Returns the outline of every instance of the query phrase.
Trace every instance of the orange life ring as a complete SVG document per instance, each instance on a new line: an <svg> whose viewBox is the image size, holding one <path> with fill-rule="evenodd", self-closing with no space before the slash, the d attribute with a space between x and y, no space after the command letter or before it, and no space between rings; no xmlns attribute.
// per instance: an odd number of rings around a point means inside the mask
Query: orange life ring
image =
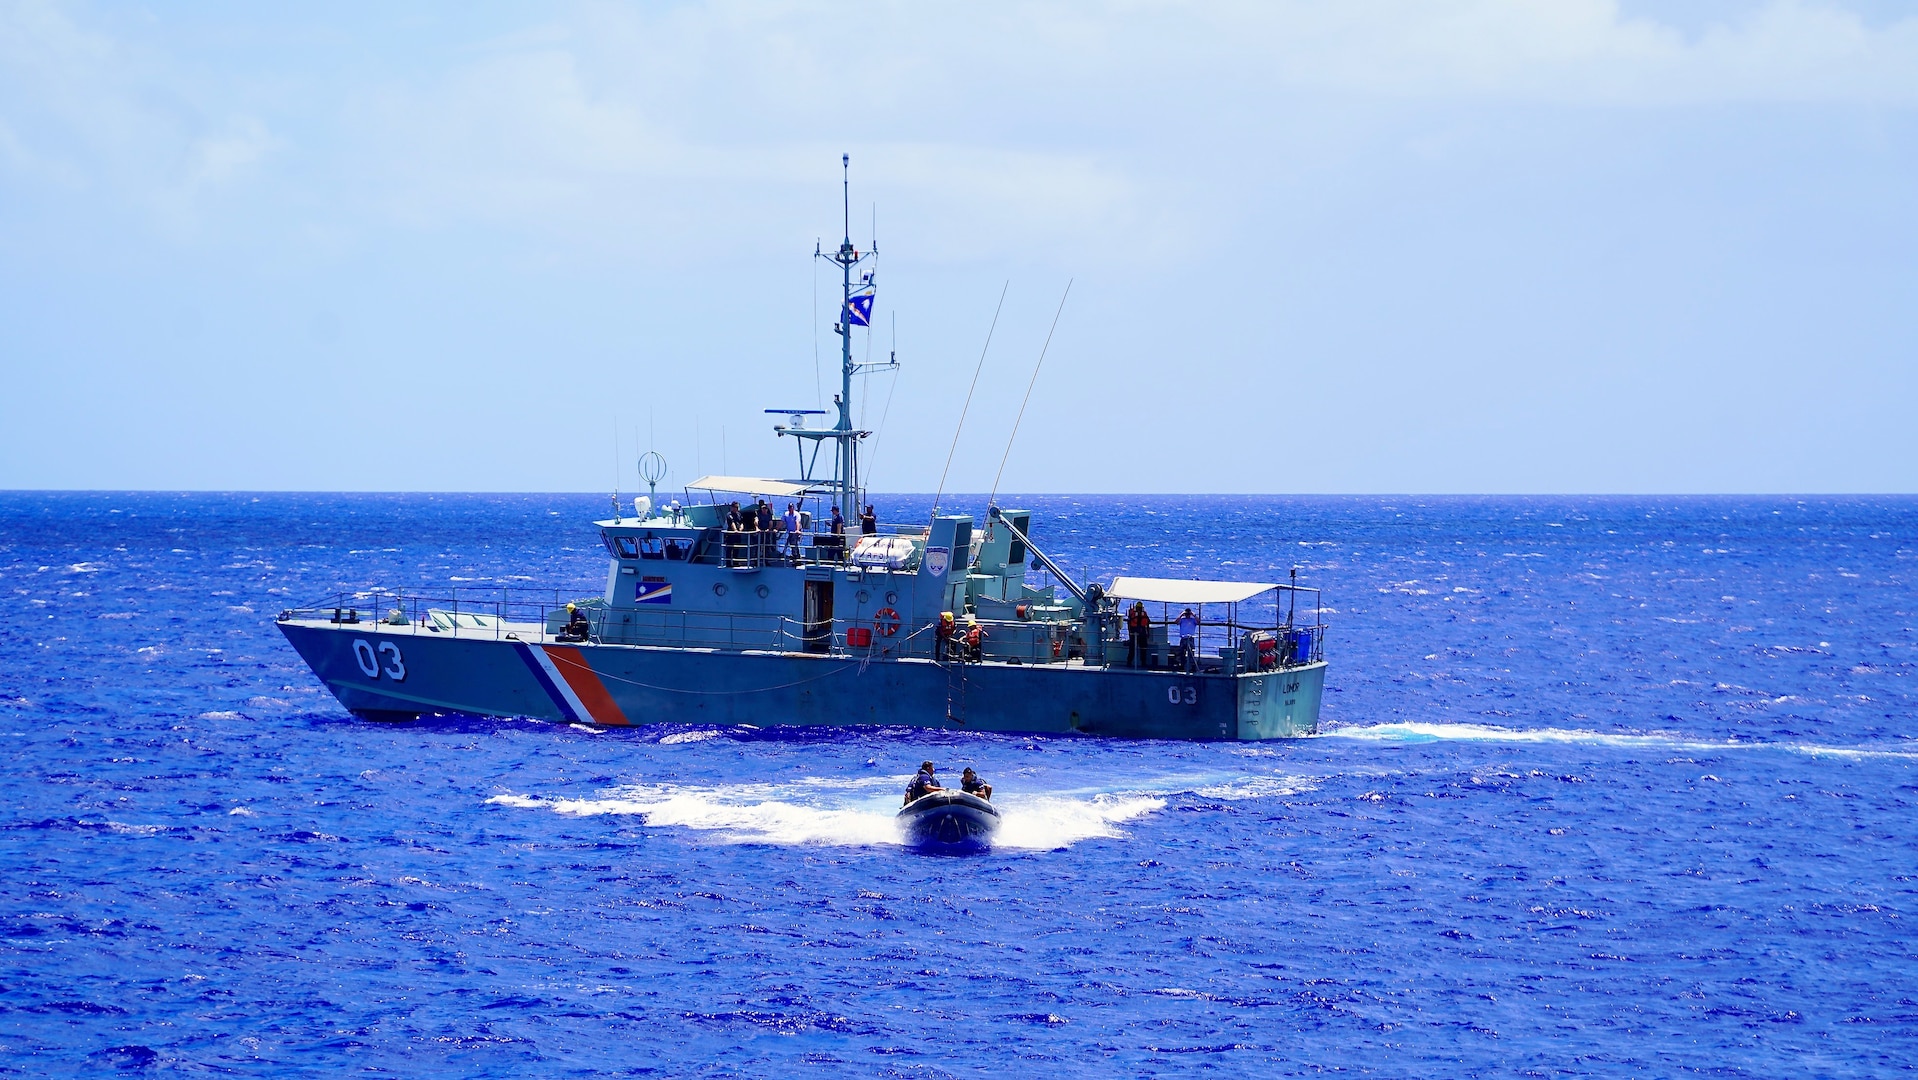
<svg viewBox="0 0 1918 1080"><path fill-rule="evenodd" d="M874 629L881 637L890 637L895 635L901 627L901 620L899 615L893 608L880 608L873 616Z"/></svg>

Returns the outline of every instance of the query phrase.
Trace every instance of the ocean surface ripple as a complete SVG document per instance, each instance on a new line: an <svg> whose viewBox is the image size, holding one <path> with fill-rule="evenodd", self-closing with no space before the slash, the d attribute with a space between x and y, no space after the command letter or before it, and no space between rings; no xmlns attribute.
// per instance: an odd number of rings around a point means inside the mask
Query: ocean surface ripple
<svg viewBox="0 0 1918 1080"><path fill-rule="evenodd" d="M339 589L539 584L586 596L604 584L598 497L0 493L0 732L9 743L0 826L0 1071L28 1075L171 1072L541 1075L1219 1075L1886 1076L1918 1059L1918 959L1905 917L1918 915L1918 741L1913 740L1918 499L1031 497L1037 538L1071 571L1300 581L1326 588L1331 666L1321 737L1268 744L1136 743L879 729L589 728L458 716L384 725L349 718L278 636L274 613ZM980 858L926 858L900 847L891 817L908 774L923 757L984 772L1007 816L1002 844ZM888 517L923 515L925 498L884 499Z"/></svg>

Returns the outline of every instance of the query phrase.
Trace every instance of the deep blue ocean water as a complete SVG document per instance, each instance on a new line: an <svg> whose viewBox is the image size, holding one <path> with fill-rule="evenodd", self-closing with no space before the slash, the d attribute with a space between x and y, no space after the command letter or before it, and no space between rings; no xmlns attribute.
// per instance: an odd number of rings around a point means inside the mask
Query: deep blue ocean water
<svg viewBox="0 0 1918 1080"><path fill-rule="evenodd" d="M1036 538L1071 569L1279 580L1290 566L1327 592L1330 670L1321 737L1258 745L1115 742L886 730L617 730L459 717L383 726L345 715L273 629L277 610L345 587L515 583L597 592L605 557L589 524L605 500L580 496L0 494L0 738L0 1071L32 1075L127 1071L422 1075L940 1075L1873 1076L1910 1071L1918 1045L1918 820L1914 605L1918 500L1906 498L1033 498ZM978 858L922 858L893 843L889 818L907 775L923 757L981 768L1007 815L1006 846ZM923 514L924 498L882 502L887 517Z"/></svg>

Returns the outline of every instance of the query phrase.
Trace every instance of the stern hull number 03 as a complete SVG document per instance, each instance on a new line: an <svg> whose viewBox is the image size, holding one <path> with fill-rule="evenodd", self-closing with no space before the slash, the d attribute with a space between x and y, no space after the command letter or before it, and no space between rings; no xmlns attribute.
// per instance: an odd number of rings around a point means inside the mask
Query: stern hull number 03
<svg viewBox="0 0 1918 1080"><path fill-rule="evenodd" d="M370 679L377 679L384 675L396 682L405 680L406 668L398 644L388 641L379 643L376 647L364 638L353 640L352 649L356 662L364 675Z"/></svg>
<svg viewBox="0 0 1918 1080"><path fill-rule="evenodd" d="M1174 686L1167 686L1167 696L1169 704L1178 705L1197 705L1198 689L1195 685Z"/></svg>

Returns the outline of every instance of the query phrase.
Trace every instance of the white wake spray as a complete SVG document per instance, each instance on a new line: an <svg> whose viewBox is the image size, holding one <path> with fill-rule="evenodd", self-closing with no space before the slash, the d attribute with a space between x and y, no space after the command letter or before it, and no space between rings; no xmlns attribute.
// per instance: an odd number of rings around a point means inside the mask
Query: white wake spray
<svg viewBox="0 0 1918 1080"><path fill-rule="evenodd" d="M486 800L493 805L544 810L577 816L626 815L641 817L648 827L685 829L708 834L722 842L797 845L865 846L896 845L903 841L895 816L907 777L885 776L853 781L800 779L788 784L710 785L641 784L609 789L588 798L545 797L505 793ZM1166 799L1154 794L1000 794L993 800L1004 815L995 848L1053 851L1087 839L1121 837L1120 825L1163 808Z"/></svg>

